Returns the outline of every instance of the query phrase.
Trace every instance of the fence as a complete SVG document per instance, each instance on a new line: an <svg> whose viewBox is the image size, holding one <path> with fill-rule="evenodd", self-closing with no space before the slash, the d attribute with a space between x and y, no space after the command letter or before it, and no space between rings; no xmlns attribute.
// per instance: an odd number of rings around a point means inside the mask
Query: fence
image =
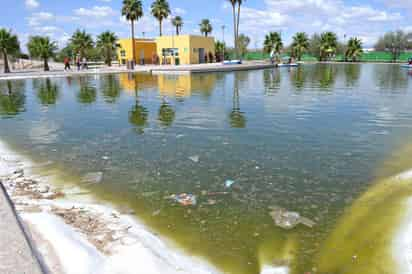
<svg viewBox="0 0 412 274"><path fill-rule="evenodd" d="M374 51L372 52L365 52L360 55L359 61L364 62L393 62L392 54L388 52L382 52ZM245 60L266 60L270 59L269 54L261 52L247 52L243 58ZM412 56L412 52L405 52L400 54L400 55L396 62L406 62ZM302 57L302 61L318 61L318 58L309 54L304 54ZM338 54L335 58L331 59L334 61L344 61L345 59L342 54ZM282 54L282 58L288 55L286 54ZM233 59L235 56L229 56Z"/></svg>

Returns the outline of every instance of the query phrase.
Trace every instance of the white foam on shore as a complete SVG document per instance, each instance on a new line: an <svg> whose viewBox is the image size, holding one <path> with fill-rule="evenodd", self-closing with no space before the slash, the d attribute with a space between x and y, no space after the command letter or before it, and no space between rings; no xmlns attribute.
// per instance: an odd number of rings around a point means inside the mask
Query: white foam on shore
<svg viewBox="0 0 412 274"><path fill-rule="evenodd" d="M398 274L412 274L412 198L409 198L406 202L406 206L407 208L405 216L404 215L403 220L398 232L394 235L396 235L393 242L393 253L394 259L398 266Z"/></svg>
<svg viewBox="0 0 412 274"><path fill-rule="evenodd" d="M111 246L110 255L103 254L87 241L87 237L74 228L66 224L63 219L50 212L32 213L26 212L21 214L23 219L35 233L41 236L56 254L52 254L58 258L61 268L65 274L129 274L133 273L158 274L214 274L221 273L201 259L185 254L178 249L171 246L168 242L154 234L135 218L117 213L119 226L129 226L127 236L120 241L114 242ZM6 176L21 168L30 173L30 168L37 166L28 159L15 153L5 144L0 141L0 176ZM64 208L79 207L108 216L116 212L110 205L105 205L82 203L65 199L60 201L52 200L26 201L45 207L59 206ZM43 252L44 261L51 266L56 263L47 252ZM38 252L42 254L42 248L38 247Z"/></svg>

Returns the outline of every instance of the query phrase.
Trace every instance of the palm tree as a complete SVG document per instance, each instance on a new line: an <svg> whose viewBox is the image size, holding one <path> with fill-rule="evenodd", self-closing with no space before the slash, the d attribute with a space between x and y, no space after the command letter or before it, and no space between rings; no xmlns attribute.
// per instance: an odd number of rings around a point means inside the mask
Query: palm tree
<svg viewBox="0 0 412 274"><path fill-rule="evenodd" d="M205 37L208 37L208 33L209 35L213 30L213 28L211 24L209 19L203 19L200 24L199 23L201 33L205 35Z"/></svg>
<svg viewBox="0 0 412 274"><path fill-rule="evenodd" d="M142 4L141 0L123 0L122 15L123 16L131 23L131 32L132 40L131 38L132 48L132 53L133 63L135 62L136 58L135 40L134 27L134 22L139 20L143 15L143 11Z"/></svg>
<svg viewBox="0 0 412 274"><path fill-rule="evenodd" d="M295 53L298 60L299 61L301 61L302 56L303 52L309 49L309 39L306 33L302 32L297 32L293 38L292 46L293 50Z"/></svg>
<svg viewBox="0 0 412 274"><path fill-rule="evenodd" d="M183 20L181 16L177 16L172 19L172 25L175 26L176 30L176 35L179 35L181 31L181 29L183 25Z"/></svg>
<svg viewBox="0 0 412 274"><path fill-rule="evenodd" d="M348 58L352 60L352 61L356 61L358 57L362 54L363 50L362 49L362 41L359 39L355 37L356 38L350 38L347 45L347 49L345 53L345 58Z"/></svg>
<svg viewBox="0 0 412 274"><path fill-rule="evenodd" d="M250 44L250 38L247 36L243 34L242 34L238 36L238 49L240 53L241 58L242 57L247 53L249 44Z"/></svg>
<svg viewBox="0 0 412 274"><path fill-rule="evenodd" d="M33 57L42 58L44 63L44 71L49 71L48 59L55 56L57 50L57 46L56 42L50 40L49 37L37 36L33 36L29 38L29 41L27 45L29 52L32 58Z"/></svg>
<svg viewBox="0 0 412 274"><path fill-rule="evenodd" d="M218 41L216 41L215 44L215 50L216 60L217 62L224 61L225 57L224 58L225 52L225 43Z"/></svg>
<svg viewBox="0 0 412 274"><path fill-rule="evenodd" d="M320 59L324 60L328 57L329 57L335 53L338 45L337 37L335 33L331 32L325 32L321 34L320 54Z"/></svg>
<svg viewBox="0 0 412 274"><path fill-rule="evenodd" d="M236 9L236 5L238 1L239 0L228 0L230 3L232 7L233 21L234 39L234 44L236 56L238 57L238 53L237 40L238 42L237 35L237 20Z"/></svg>
<svg viewBox="0 0 412 274"><path fill-rule="evenodd" d="M151 8L151 12L154 17L159 21L159 31L161 37L162 35L162 21L169 16L170 12L171 13L169 5L167 1L168 0L156 0L152 3Z"/></svg>
<svg viewBox="0 0 412 274"><path fill-rule="evenodd" d="M86 32L85 30L81 31L79 29L74 32L74 33L70 39L70 42L75 53L79 54L81 58L85 57L87 53L87 51L93 48L94 44L93 40L91 35L87 33Z"/></svg>
<svg viewBox="0 0 412 274"><path fill-rule="evenodd" d="M20 49L19 41L18 40L17 36L12 34L11 31L7 31L6 29L2 28L0 30L0 50L3 55L4 65L4 73L10 73L10 70L8 60L8 55L17 53Z"/></svg>
<svg viewBox="0 0 412 274"><path fill-rule="evenodd" d="M236 21L237 19L236 26L236 43L240 43L238 42L240 41L239 38L240 38L239 35L240 16L241 4L242 6L243 0L237 0L238 9L237 12ZM240 48L239 44L237 44L236 49L237 47L237 53L239 56L239 52Z"/></svg>
<svg viewBox="0 0 412 274"><path fill-rule="evenodd" d="M102 33L97 37L97 47L101 50L103 54L105 59L105 63L109 66L111 66L112 58L117 47L117 43L116 42L118 39L114 32L106 31Z"/></svg>
<svg viewBox="0 0 412 274"><path fill-rule="evenodd" d="M276 53L278 60L280 55L282 48L283 50L283 43L280 34L277 32L271 32L265 36L264 45L264 51L267 53L271 53L272 51L275 53Z"/></svg>

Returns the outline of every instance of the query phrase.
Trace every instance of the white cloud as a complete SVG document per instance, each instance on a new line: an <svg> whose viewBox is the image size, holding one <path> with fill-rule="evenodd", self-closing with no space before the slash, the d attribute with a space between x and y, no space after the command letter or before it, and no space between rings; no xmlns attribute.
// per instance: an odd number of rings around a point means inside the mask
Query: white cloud
<svg viewBox="0 0 412 274"><path fill-rule="evenodd" d="M182 8L176 7L178 8L174 8L172 11L172 14L175 15L182 15L186 14L186 10Z"/></svg>
<svg viewBox="0 0 412 274"><path fill-rule="evenodd" d="M93 6L95 7L89 9L85 8L81 8L74 10L74 14L78 16L82 16L100 18L109 17L115 15L116 15L116 13L111 7L107 6Z"/></svg>
<svg viewBox="0 0 412 274"><path fill-rule="evenodd" d="M38 13L34 13L29 17L27 18L29 26L37 26L43 23L54 19L55 18L53 14L48 12L36 12Z"/></svg>
<svg viewBox="0 0 412 274"><path fill-rule="evenodd" d="M39 7L39 5L40 5L38 1L34 0L25 0L25 6L30 9L33 9Z"/></svg>

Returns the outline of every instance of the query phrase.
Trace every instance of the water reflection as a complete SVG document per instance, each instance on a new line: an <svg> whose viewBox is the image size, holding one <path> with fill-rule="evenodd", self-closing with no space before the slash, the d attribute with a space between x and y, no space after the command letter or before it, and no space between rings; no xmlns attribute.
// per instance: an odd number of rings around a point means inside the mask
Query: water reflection
<svg viewBox="0 0 412 274"><path fill-rule="evenodd" d="M344 66L345 78L345 82L347 87L352 87L357 85L358 84L361 72L361 66L358 64L347 64Z"/></svg>
<svg viewBox="0 0 412 274"><path fill-rule="evenodd" d="M278 70L270 69L268 70L264 70L263 73L263 81L265 89L265 94L270 95L278 92L280 88L280 80L281 82L280 74Z"/></svg>
<svg viewBox="0 0 412 274"><path fill-rule="evenodd" d="M100 88L104 98L105 102L110 103L116 103L121 94L121 89L119 81L116 75L105 75L103 76L102 76Z"/></svg>
<svg viewBox="0 0 412 274"><path fill-rule="evenodd" d="M303 67L299 67L295 69L291 69L289 73L292 85L294 86L297 91L299 91L303 89L304 87L307 75L306 71Z"/></svg>
<svg viewBox="0 0 412 274"><path fill-rule="evenodd" d="M45 106L57 104L56 103L59 97L60 92L59 90L59 86L51 81L51 79L47 78L44 80L39 79L33 80L33 86L37 91L37 96L41 104Z"/></svg>
<svg viewBox="0 0 412 274"><path fill-rule="evenodd" d="M239 83L240 80L245 78L238 78L242 75L240 74L235 74L234 78L233 93L232 106L232 110L229 115L231 127L236 128L245 128L246 126L246 118L243 112L241 112L240 107Z"/></svg>
<svg viewBox="0 0 412 274"><path fill-rule="evenodd" d="M89 77L79 77L79 87L80 89L77 95L77 99L79 103L86 104L91 104L95 102L97 97L97 93L96 88Z"/></svg>
<svg viewBox="0 0 412 274"><path fill-rule="evenodd" d="M173 108L169 103L165 101L165 98L163 98L162 102L159 109L158 115L158 119L161 125L165 127L169 127L173 124L175 117L175 112Z"/></svg>
<svg viewBox="0 0 412 274"><path fill-rule="evenodd" d="M375 65L374 68L374 79L378 85L379 89L382 90L392 92L398 90L405 90L408 86L408 76L406 72L400 69L396 69L392 66L398 66L396 65Z"/></svg>
<svg viewBox="0 0 412 274"><path fill-rule="evenodd" d="M4 117L13 116L25 111L25 87L26 81L0 81L0 116Z"/></svg>

